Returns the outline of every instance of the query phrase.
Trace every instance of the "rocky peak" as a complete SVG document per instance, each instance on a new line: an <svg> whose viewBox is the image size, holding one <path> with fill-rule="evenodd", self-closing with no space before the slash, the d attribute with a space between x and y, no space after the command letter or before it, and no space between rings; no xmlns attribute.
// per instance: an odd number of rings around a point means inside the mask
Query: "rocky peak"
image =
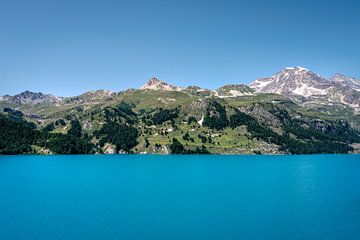
<svg viewBox="0 0 360 240"><path fill-rule="evenodd" d="M360 80L356 79L352 77L350 77L340 73L338 73L329 79L334 83L341 84L341 85L349 87L357 91L360 91Z"/></svg>
<svg viewBox="0 0 360 240"><path fill-rule="evenodd" d="M142 90L156 90L173 91L181 91L182 89L182 88L172 85L169 84L156 78L157 77L153 77L144 85L139 89Z"/></svg>
<svg viewBox="0 0 360 240"><path fill-rule="evenodd" d="M155 85L160 83L164 83L164 81L162 81L155 77L153 77L146 83L149 85Z"/></svg>
<svg viewBox="0 0 360 240"><path fill-rule="evenodd" d="M286 95L290 95L292 94L299 95L304 97L308 97L316 95L325 95L326 93L325 89L329 88L331 86L331 82L317 74L314 73L308 69L301 67L289 67L284 69L270 77L258 79L249 85L249 86L257 92L270 93L274 93Z"/></svg>
<svg viewBox="0 0 360 240"><path fill-rule="evenodd" d="M334 76L331 80L329 80L307 69L300 67L294 67L290 68L286 68L270 77L258 79L249 85L249 86L257 92L266 93L274 93L284 95L297 102L303 104L338 104L347 105L356 110L360 108L360 92L354 89L360 89L360 85L357 80L338 74Z"/></svg>
<svg viewBox="0 0 360 240"><path fill-rule="evenodd" d="M50 94L44 94L40 92L38 92L24 91L24 92L11 96L5 95L7 96L2 97L2 100L5 101L14 103L19 104L33 105L43 103L50 104L54 104L59 103L64 99L61 97L54 96Z"/></svg>

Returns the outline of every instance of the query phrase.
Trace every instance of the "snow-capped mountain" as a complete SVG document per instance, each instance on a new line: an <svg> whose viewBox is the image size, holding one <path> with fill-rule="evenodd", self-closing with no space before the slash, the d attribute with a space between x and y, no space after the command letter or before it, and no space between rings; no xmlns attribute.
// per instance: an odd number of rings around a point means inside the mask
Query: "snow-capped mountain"
<svg viewBox="0 0 360 240"><path fill-rule="evenodd" d="M13 96L6 95L1 97L0 101L7 102L11 102L17 104L22 104L33 105L42 103L51 104L57 104L61 102L62 102L63 98L62 97L58 97L50 94L44 94L40 92L36 92L26 91L21 93L20 93Z"/></svg>
<svg viewBox="0 0 360 240"><path fill-rule="evenodd" d="M358 84L357 80L339 74L329 80L305 68L299 67L292 67L290 68L286 68L270 77L257 79L249 85L254 90L259 93L274 93L286 96L298 102L307 104L307 103L332 104L337 103L344 104L356 109L360 109L360 92L357 90Z"/></svg>
<svg viewBox="0 0 360 240"><path fill-rule="evenodd" d="M293 94L305 97L308 97L316 95L326 95L327 93L326 89L330 88L332 85L332 83L326 79L316 74L305 68L299 67L294 67L292 68L286 68L270 77L258 79L249 85L249 86L257 92L266 93L275 93L283 95L291 95Z"/></svg>
<svg viewBox="0 0 360 240"><path fill-rule="evenodd" d="M344 86L350 87L354 89L355 90L360 91L360 80L338 73L329 79L332 81L332 82L340 84Z"/></svg>
<svg viewBox="0 0 360 240"><path fill-rule="evenodd" d="M358 112L360 111L360 80L340 74L337 74L329 79L327 79L305 68L299 67L288 67L276 73L270 77L257 79L249 85L237 84L227 85L215 90L206 89L196 86L191 86L183 88L169 84L156 78L152 78L144 85L139 90L146 90L179 91L194 96L207 98L211 97L224 98L247 97L255 96L259 93L273 93L285 96L302 105L314 106L335 105L339 105L342 107L346 105L354 109ZM33 105L40 104L60 106L70 104L100 104L103 102L110 101L121 93L113 92L106 90L88 91L78 96L65 98L39 92L26 91L13 96L6 95L0 97L0 102L21 105Z"/></svg>
<svg viewBox="0 0 360 240"><path fill-rule="evenodd" d="M142 90L155 90L172 91L181 91L182 89L182 88L177 86L171 85L165 82L160 80L155 77L153 77L144 85L139 89Z"/></svg>

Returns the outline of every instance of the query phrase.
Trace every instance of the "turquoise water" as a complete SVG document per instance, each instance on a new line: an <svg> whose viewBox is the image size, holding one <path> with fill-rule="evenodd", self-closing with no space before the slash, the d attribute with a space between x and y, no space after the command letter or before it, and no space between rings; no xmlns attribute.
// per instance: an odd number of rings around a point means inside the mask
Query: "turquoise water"
<svg viewBox="0 0 360 240"><path fill-rule="evenodd" d="M102 156L32 156L0 157L0 240L24 239L28 240L125 239L178 240L195 239L327 239L360 239L360 155L272 156L128 156L122 155Z"/></svg>

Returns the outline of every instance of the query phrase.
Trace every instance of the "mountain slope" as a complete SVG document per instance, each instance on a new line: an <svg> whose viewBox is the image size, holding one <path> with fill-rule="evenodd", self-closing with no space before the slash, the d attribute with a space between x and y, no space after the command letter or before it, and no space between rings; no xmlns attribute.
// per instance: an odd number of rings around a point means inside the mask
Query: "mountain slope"
<svg viewBox="0 0 360 240"><path fill-rule="evenodd" d="M54 96L50 94L44 94L40 92L36 92L26 91L19 94L12 96L7 95L0 97L0 101L5 102L17 104L29 105L42 104L58 104L64 99L61 97Z"/></svg>
<svg viewBox="0 0 360 240"><path fill-rule="evenodd" d="M254 90L252 90L249 86L245 85L227 85L220 88L219 88L215 91L215 95L219 97L232 97L247 96L252 95L254 94Z"/></svg>
<svg viewBox="0 0 360 240"><path fill-rule="evenodd" d="M40 95L29 93L3 97L0 104L7 122L14 121L30 126L35 134L35 139L23 139L25 146L18 151L6 147L6 142L15 142L8 135L12 129L7 129L2 136L4 144L0 146L0 151L7 154L16 153L119 153L125 152L162 154L175 153L201 154L206 153L233 154L280 154L343 153L358 152L360 147L360 115L353 111L358 105L350 105L359 100L359 92L355 90L356 80L339 78L328 80L304 68L295 67L285 69L269 78L259 79L249 87L245 85L227 85L214 91L193 86L183 89L166 83L157 79L152 79L140 89L131 89L120 92L113 92L104 90L92 91L71 98L55 98L60 100L52 101L52 95ZM14 99L28 99L25 101L14 101Z"/></svg>
<svg viewBox="0 0 360 240"><path fill-rule="evenodd" d="M249 85L257 92L268 93L275 93L283 95L297 95L305 97L316 96L323 96L327 94L327 89L333 86L328 80L314 73L307 69L300 67L296 67L292 68L286 68L270 77L258 79Z"/></svg>
<svg viewBox="0 0 360 240"><path fill-rule="evenodd" d="M357 111L360 111L360 93L356 90L358 82L354 79L343 77L345 76L336 75L333 79L329 80L307 69L300 67L295 67L291 68L286 68L270 77L257 79L249 85L254 90L259 93L274 93L286 96L299 103L316 105L333 104L342 104L350 107Z"/></svg>
<svg viewBox="0 0 360 240"><path fill-rule="evenodd" d="M337 74L330 78L330 82L331 81L337 84L340 84L346 87L349 87L355 90L360 91L360 80L338 73Z"/></svg>

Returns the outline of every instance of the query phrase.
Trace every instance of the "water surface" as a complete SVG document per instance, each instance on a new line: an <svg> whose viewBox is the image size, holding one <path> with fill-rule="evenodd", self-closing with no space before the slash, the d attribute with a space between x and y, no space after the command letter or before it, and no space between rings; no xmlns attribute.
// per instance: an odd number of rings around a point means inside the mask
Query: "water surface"
<svg viewBox="0 0 360 240"><path fill-rule="evenodd" d="M224 239L360 239L360 155L270 156L160 156L92 155L90 156L26 156L0 157L0 239L15 240L102 239L151 240Z"/></svg>

